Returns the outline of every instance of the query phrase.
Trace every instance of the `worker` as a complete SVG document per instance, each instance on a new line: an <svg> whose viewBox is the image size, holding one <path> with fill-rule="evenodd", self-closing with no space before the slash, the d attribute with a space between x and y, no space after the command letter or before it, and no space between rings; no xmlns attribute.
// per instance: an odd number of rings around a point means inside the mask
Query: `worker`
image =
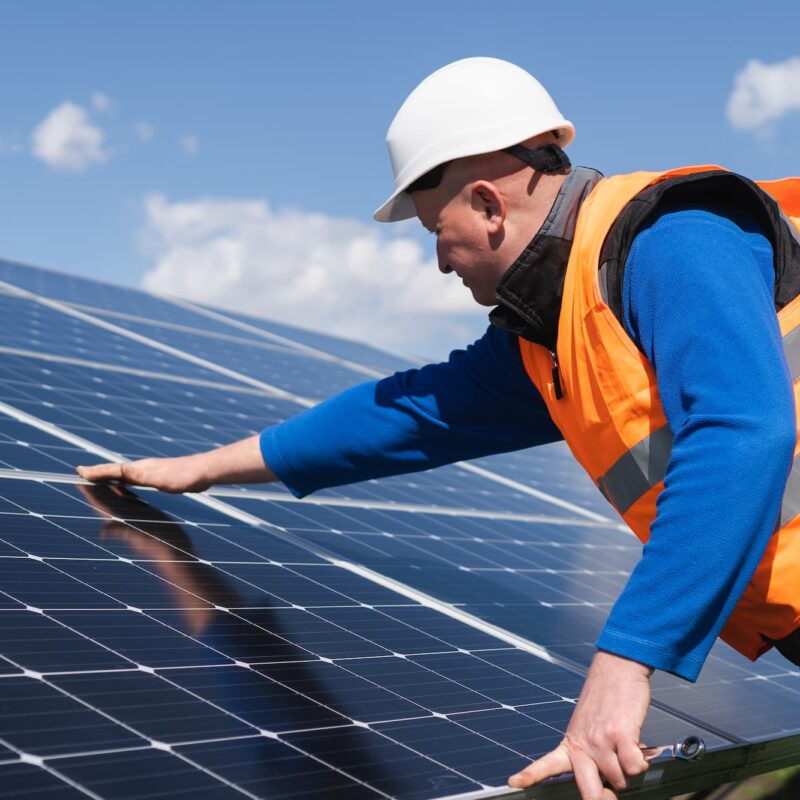
<svg viewBox="0 0 800 800"><path fill-rule="evenodd" d="M541 84L525 71L497 58L470 58L447 65L424 80L404 101L386 136L396 189L374 216L385 223L416 216L435 237L439 269L460 278L479 304L492 308L485 336L447 361L358 386L249 439L200 455L78 468L87 480L115 480L177 492L202 490L214 484L281 480L297 497L327 487L565 439L573 454L645 546L640 560L608 618L562 744L508 780L516 788L571 770L584 800L608 797L648 767L638 738L650 702L649 675L658 668L693 682L718 635L752 660L773 647L800 665L800 482L790 475L797 437L793 383L800 375L800 247L800 179L758 184L717 167L697 167L603 178L595 169L573 168L565 152L575 132ZM630 122L619 121L620 136L634 137Z"/></svg>

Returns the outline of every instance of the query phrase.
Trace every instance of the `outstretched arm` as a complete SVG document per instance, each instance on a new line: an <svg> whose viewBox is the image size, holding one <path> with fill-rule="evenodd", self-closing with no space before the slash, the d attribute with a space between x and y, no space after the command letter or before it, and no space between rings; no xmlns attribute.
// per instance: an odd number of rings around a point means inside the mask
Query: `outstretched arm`
<svg viewBox="0 0 800 800"><path fill-rule="evenodd" d="M151 487L170 493L200 492L215 484L272 482L278 479L262 457L258 436L251 437L213 450L187 456L172 458L144 459L126 463L107 463L94 466L78 466L77 471L82 478L91 481L113 481L130 485Z"/></svg>

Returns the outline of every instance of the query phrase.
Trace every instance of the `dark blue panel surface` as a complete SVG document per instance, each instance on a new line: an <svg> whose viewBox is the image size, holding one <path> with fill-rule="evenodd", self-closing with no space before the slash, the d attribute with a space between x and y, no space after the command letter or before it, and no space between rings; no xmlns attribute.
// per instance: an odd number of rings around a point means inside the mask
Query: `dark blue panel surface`
<svg viewBox="0 0 800 800"><path fill-rule="evenodd" d="M449 680L407 660L395 657L360 659L347 661L347 668L358 675L417 703L421 706L443 714L499 708L500 704L481 694Z"/></svg>
<svg viewBox="0 0 800 800"><path fill-rule="evenodd" d="M49 680L64 691L121 722L145 736L155 740L172 744L199 740L253 735L254 731L250 726L175 685L179 670L172 670L162 677L137 671L95 674L55 675ZM191 670L205 673L209 670Z"/></svg>
<svg viewBox="0 0 800 800"><path fill-rule="evenodd" d="M219 668L183 670L171 670L165 675L169 680L255 727L280 733L290 731L321 728L334 728L349 725L348 718L327 707L325 693L319 686L306 695L299 694L255 670L235 666ZM302 671L304 664L294 665Z"/></svg>
<svg viewBox="0 0 800 800"><path fill-rule="evenodd" d="M476 459L474 463L481 467L569 502L607 517L616 518L616 512L599 491L586 473L575 460L564 443L560 442L540 447Z"/></svg>
<svg viewBox="0 0 800 800"><path fill-rule="evenodd" d="M27 558L0 558L0 585L7 594L22 603L41 609L71 608L94 609L119 609L124 607L121 602L71 577L52 565Z"/></svg>
<svg viewBox="0 0 800 800"><path fill-rule="evenodd" d="M415 628L395 620L380 609L357 607L340 607L336 608L316 609L317 615L344 629L370 640L392 651L407 654L455 651L454 647Z"/></svg>
<svg viewBox="0 0 800 800"><path fill-rule="evenodd" d="M295 342L350 361L386 374L419 366L419 362L398 354L393 354L356 341L331 336L315 331L241 314L227 310L218 312L229 318L282 337L291 342Z"/></svg>
<svg viewBox="0 0 800 800"><path fill-rule="evenodd" d="M142 322L114 319L114 324L203 359L243 374L277 388L306 398L323 399L352 386L373 378L373 375L289 346L270 343L263 339L259 342L222 337L199 330L179 331L159 325Z"/></svg>
<svg viewBox="0 0 800 800"><path fill-rule="evenodd" d="M149 668L231 663L230 659L141 613L126 610L118 611L54 611L51 615L54 619L129 660L129 666L141 665Z"/></svg>
<svg viewBox="0 0 800 800"><path fill-rule="evenodd" d="M237 611L235 614L220 610L209 611L199 614L193 611L174 611L159 610L149 612L149 616L227 656L234 661L246 664L294 661L312 658L314 653L303 648L290 639L292 631L282 629L276 612L268 609L261 609L256 612ZM261 621L260 625L254 624L243 618L245 614L255 614L254 619Z"/></svg>
<svg viewBox="0 0 800 800"><path fill-rule="evenodd" d="M248 609L238 612L241 617L268 631L276 633L311 654L315 653L322 657L333 659L386 655L386 649L344 630L305 610L292 608L276 608L274 609Z"/></svg>
<svg viewBox="0 0 800 800"><path fill-rule="evenodd" d="M377 800L381 795L350 777L328 767L284 743L259 737L228 742L212 743L179 748L178 752L228 781L241 786L258 796L278 800L283 798L300 797L316 800Z"/></svg>
<svg viewBox="0 0 800 800"><path fill-rule="evenodd" d="M3 346L29 352L75 359L196 379L227 382L219 373L98 326L82 319L29 300L0 293L0 316L3 320Z"/></svg>
<svg viewBox="0 0 800 800"><path fill-rule="evenodd" d="M425 753L437 761L481 784L501 786L525 764L519 753L477 734L456 721L457 717L446 719L430 717L430 718L407 720L376 726L376 730L416 751Z"/></svg>
<svg viewBox="0 0 800 800"><path fill-rule="evenodd" d="M111 559L115 556L107 550L94 544L77 534L73 519L55 518L51 519L23 514L5 514L0 519L0 540L5 546L0 545L0 555L19 555L26 553L45 558L72 558ZM94 529L99 528L102 523L92 521ZM71 528L60 525L59 521L67 523Z"/></svg>
<svg viewBox="0 0 800 800"><path fill-rule="evenodd" d="M224 781L198 769L195 765L169 753L153 749L147 749L59 759L57 763L58 772L107 800L138 800L152 796L154 787L164 797L180 797L193 796L207 800L242 800L243 794Z"/></svg>
<svg viewBox="0 0 800 800"><path fill-rule="evenodd" d="M481 789L480 785L390 739L372 731L351 727L343 730L311 732L285 737L288 742L364 782L389 796L400 796L415 800L424 800Z"/></svg>
<svg viewBox="0 0 800 800"><path fill-rule="evenodd" d="M33 611L0 611L0 652L13 663L23 668L39 672L82 671L129 669L133 664L118 655L50 618Z"/></svg>
<svg viewBox="0 0 800 800"><path fill-rule="evenodd" d="M370 723L430 715L430 711L398 694L356 674L348 668L348 662L344 661L339 664L313 660L303 662L266 665L261 664L254 667L257 672L304 696L318 698L327 707L352 720L362 723Z"/></svg>
<svg viewBox="0 0 800 800"><path fill-rule="evenodd" d="M145 743L143 739L85 706L42 681L24 677L9 677L0 681L0 738L21 751L40 756L60 755L90 750L117 749L140 746ZM74 733L79 730L83 732L79 738Z"/></svg>
<svg viewBox="0 0 800 800"><path fill-rule="evenodd" d="M70 785L65 781L39 767L22 763L0 764L0 784L3 788L3 795L6 800L29 800L33 798L40 800L85 800L86 794Z"/></svg>
<svg viewBox="0 0 800 800"><path fill-rule="evenodd" d="M502 704L515 706L533 703L553 702L560 699L553 691L519 677L501 668L496 667L480 657L464 653L450 653L444 654L412 656L411 661L437 674Z"/></svg>

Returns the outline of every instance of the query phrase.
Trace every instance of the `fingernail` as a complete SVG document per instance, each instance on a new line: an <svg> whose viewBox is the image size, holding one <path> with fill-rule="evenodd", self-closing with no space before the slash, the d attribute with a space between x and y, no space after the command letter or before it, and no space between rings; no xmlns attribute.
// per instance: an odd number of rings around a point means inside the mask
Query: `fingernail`
<svg viewBox="0 0 800 800"><path fill-rule="evenodd" d="M508 779L509 785L522 783L523 778L522 774L516 774L512 776Z"/></svg>

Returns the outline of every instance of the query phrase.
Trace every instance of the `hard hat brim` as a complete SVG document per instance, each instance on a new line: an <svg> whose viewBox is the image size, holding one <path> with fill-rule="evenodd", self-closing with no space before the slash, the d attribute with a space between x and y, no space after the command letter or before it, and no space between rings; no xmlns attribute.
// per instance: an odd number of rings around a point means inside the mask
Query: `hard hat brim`
<svg viewBox="0 0 800 800"><path fill-rule="evenodd" d="M411 197L404 188L397 190L389 197L385 203L374 212L373 217L376 221L383 222L395 222L416 217L416 210Z"/></svg>

